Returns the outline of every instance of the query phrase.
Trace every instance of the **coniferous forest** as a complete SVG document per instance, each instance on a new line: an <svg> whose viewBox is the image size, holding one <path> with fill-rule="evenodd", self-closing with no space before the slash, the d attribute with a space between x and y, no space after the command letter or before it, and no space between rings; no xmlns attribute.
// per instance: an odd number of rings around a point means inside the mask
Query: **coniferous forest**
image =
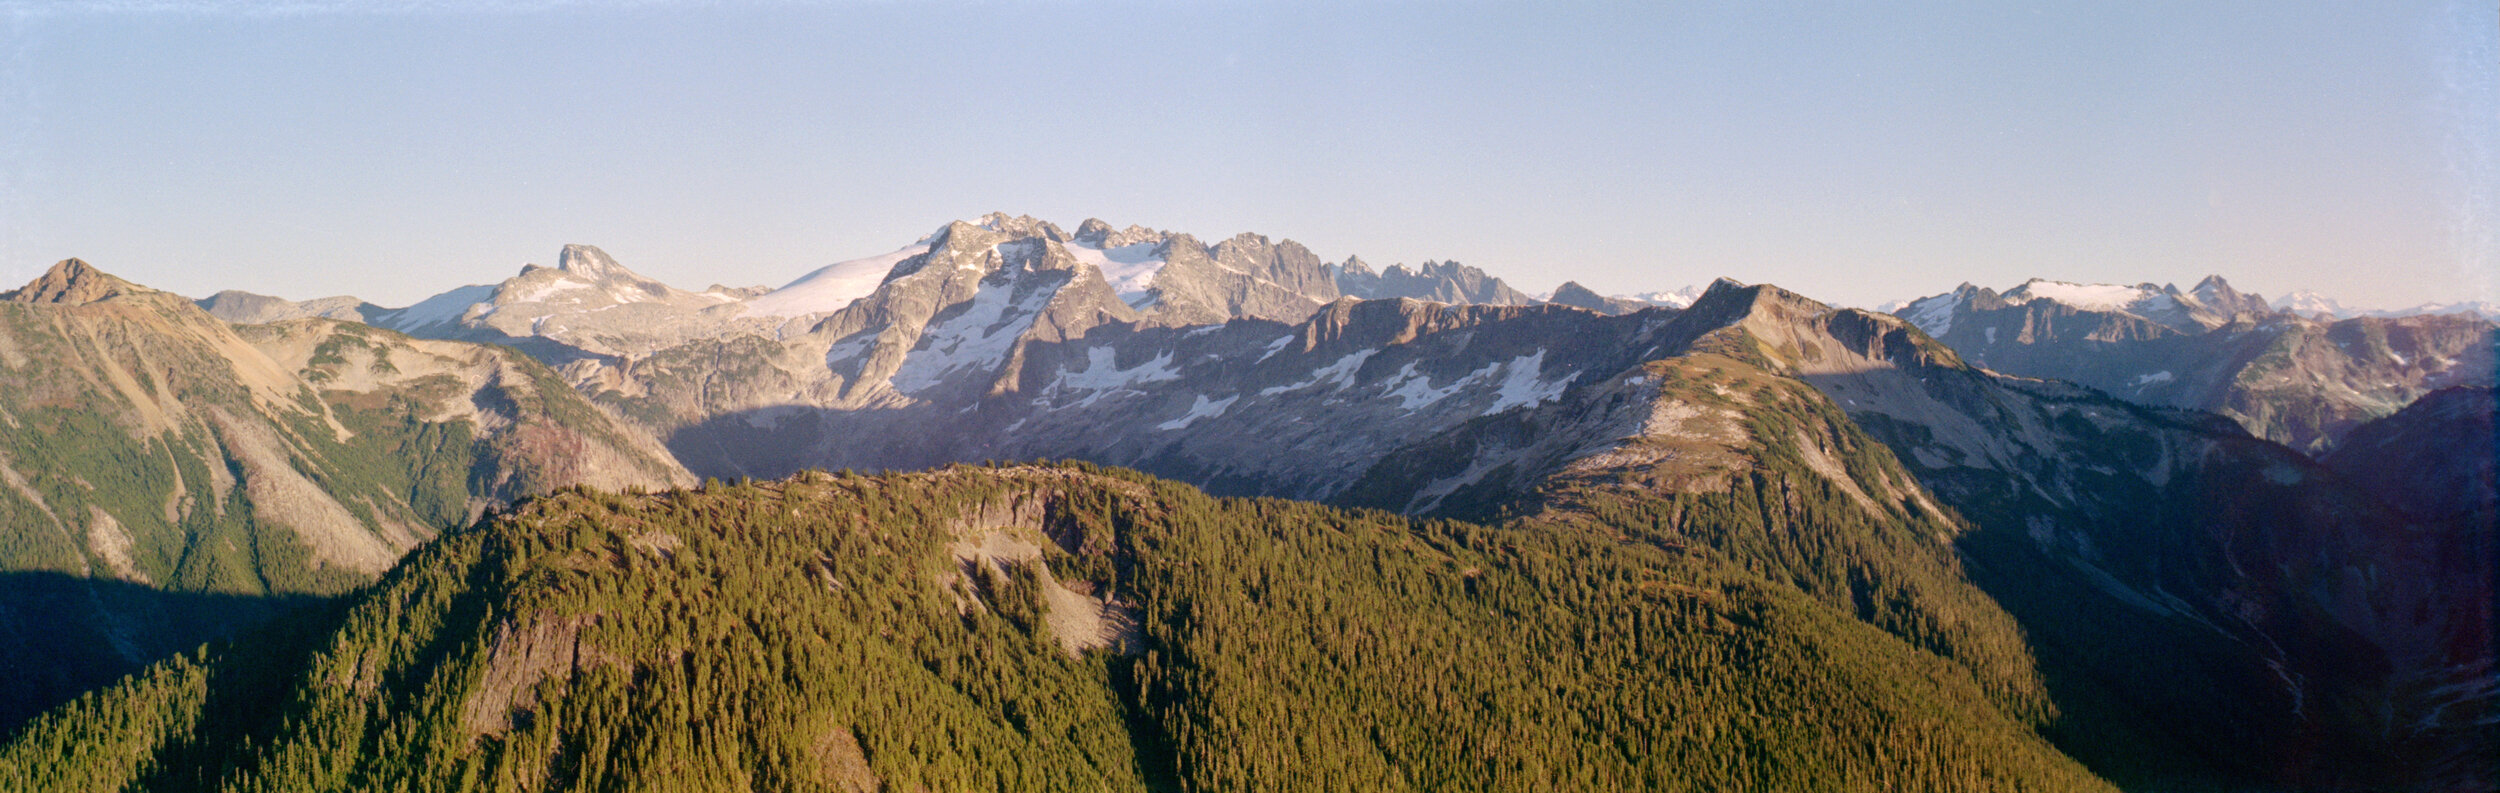
<svg viewBox="0 0 2500 793"><path fill-rule="evenodd" d="M1855 614L1799 586L1801 572L1649 536L1600 537L1560 513L1491 526L1264 499L1219 499L1135 473L1071 463L868 476L817 473L654 494L564 490L423 547L373 584L255 631L166 661L27 724L0 753L0 788L15 790L781 790L1132 789L1552 790L1556 789L2089 790L2107 786L2041 737L2056 718L2007 625L1906 596Z"/></svg>

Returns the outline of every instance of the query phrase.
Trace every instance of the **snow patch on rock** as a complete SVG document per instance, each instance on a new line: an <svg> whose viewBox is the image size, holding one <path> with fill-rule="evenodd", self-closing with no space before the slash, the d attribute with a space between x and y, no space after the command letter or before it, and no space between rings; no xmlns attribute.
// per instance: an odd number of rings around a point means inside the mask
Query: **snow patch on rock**
<svg viewBox="0 0 2500 793"><path fill-rule="evenodd" d="M1167 262L1154 254L1158 245L1147 241L1134 244L1104 248L1093 247L1082 243L1068 243L1064 247L1072 257L1097 269L1123 302L1135 307L1145 300L1155 277Z"/></svg>
<svg viewBox="0 0 2500 793"><path fill-rule="evenodd" d="M1379 351L1372 349L1365 349L1344 356L1331 365L1314 371L1310 379L1290 385L1270 387L1261 390L1260 395L1266 397L1332 383L1336 386L1335 390L1342 390L1352 384L1354 376L1366 360Z"/></svg>
<svg viewBox="0 0 2500 793"><path fill-rule="evenodd" d="M1288 335L1279 338L1267 345L1262 355L1256 362L1263 362L1281 351L1297 337Z"/></svg>
<svg viewBox="0 0 2500 793"><path fill-rule="evenodd" d="M1900 315L1932 337L1941 337L1950 330L1955 314L1956 301L1954 294L1948 293L1912 301Z"/></svg>
<svg viewBox="0 0 2500 793"><path fill-rule="evenodd" d="M1213 418L1222 416L1226 410L1241 397L1236 395L1219 400L1209 400L1205 395L1197 395L1191 409L1181 417L1157 424L1159 430L1183 430L1199 418Z"/></svg>
<svg viewBox="0 0 2500 793"><path fill-rule="evenodd" d="M1073 372L1064 370L1045 388L1039 404L1049 404L1054 397L1066 392L1084 392L1084 396L1069 405L1077 407L1090 406L1104 397L1122 393L1135 393L1138 385L1180 379L1180 372L1173 364L1173 352L1165 350L1156 357L1128 369L1117 368L1115 349L1105 346L1087 348L1087 368Z"/></svg>
<svg viewBox="0 0 2500 793"><path fill-rule="evenodd" d="M1445 386L1436 388L1431 385L1429 375L1417 374L1415 363L1410 362L1381 384L1385 396L1399 399L1401 409L1410 411L1438 403L1465 388L1493 375L1502 366L1498 361L1461 377Z"/></svg>
<svg viewBox="0 0 2500 793"><path fill-rule="evenodd" d="M1553 382L1546 382L1541 379L1545 350L1540 348L1537 352L1504 363L1505 377L1495 402L1484 411L1482 415L1491 415L1517 407L1530 406L1557 399L1579 373L1573 373Z"/></svg>
<svg viewBox="0 0 2500 793"><path fill-rule="evenodd" d="M1010 317L1027 317L1043 309L1056 293L1046 289L1033 290L1021 301L1014 300L1012 284L984 284L965 309L940 323L931 324L890 380L896 391L908 394L922 391L942 380L949 373L969 367L995 366L1004 360L1028 323L1008 321Z"/></svg>

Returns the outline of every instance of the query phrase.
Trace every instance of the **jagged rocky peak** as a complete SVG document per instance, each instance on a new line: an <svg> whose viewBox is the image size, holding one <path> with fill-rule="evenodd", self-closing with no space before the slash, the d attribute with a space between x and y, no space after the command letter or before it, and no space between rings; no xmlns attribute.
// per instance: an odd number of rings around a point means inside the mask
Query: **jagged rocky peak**
<svg viewBox="0 0 2500 793"><path fill-rule="evenodd" d="M926 254L910 255L892 265L887 281L932 271L976 271L984 275L1010 266L1028 269L1074 269L1080 261L1063 255L1066 249L1054 244L1069 241L1054 225L1025 216L1011 218L994 212L980 222L952 221L927 238Z"/></svg>
<svg viewBox="0 0 2500 793"><path fill-rule="evenodd" d="M1080 225L1072 240L1081 244L1103 249L1118 248L1143 243L1160 244L1167 236L1165 232L1132 224L1123 229L1114 230L1108 223L1097 218L1089 218Z"/></svg>
<svg viewBox="0 0 2500 793"><path fill-rule="evenodd" d="M45 273L23 287L0 297L14 302L76 305L96 302L121 295L152 291L110 275L77 258L70 258L57 263Z"/></svg>
<svg viewBox="0 0 2500 793"><path fill-rule="evenodd" d="M994 212L974 221L953 222L929 237L926 257L896 258L889 277L912 275L932 268L991 269L990 261L1036 270L1080 269L1091 265L1122 303L1162 324L1203 324L1243 317L1296 321L1342 295L1371 299L1407 297L1442 303L1524 305L1540 302L1475 268L1452 261L1393 268L1386 278L1352 257L1342 265L1325 262L1299 242L1252 232L1238 233L1211 245L1192 235L1131 225L1121 230L1096 217L1080 222L1072 236L1046 221ZM1034 240L1029 247L1007 247L1017 240Z"/></svg>
<svg viewBox="0 0 2500 793"><path fill-rule="evenodd" d="M1359 261L1350 259L1347 264L1335 268L1339 291L1344 294L1370 299L1406 297L1448 303L1473 303L1511 305L1533 304L1539 302L1480 269L1452 261L1427 261L1417 266L1395 264L1377 275Z"/></svg>
<svg viewBox="0 0 2500 793"><path fill-rule="evenodd" d="M1208 247L1196 239L1193 235L1183 232L1166 233L1155 250L1155 256L1168 261L1176 255L1189 256L1193 258L1211 258Z"/></svg>
<svg viewBox="0 0 2500 793"><path fill-rule="evenodd" d="M1088 218L1081 222L1072 239L1078 242L1099 247L1108 247L1104 241L1114 232L1108 223L1098 218Z"/></svg>
<svg viewBox="0 0 2500 793"><path fill-rule="evenodd" d="M1723 276L1715 280L1693 304L1689 310L1700 316L1732 322L1748 316L1758 316L1768 312L1803 315L1815 315L1830 312L1831 308L1827 305L1771 284L1746 284Z"/></svg>
<svg viewBox="0 0 2500 793"><path fill-rule="evenodd" d="M1243 231L1216 246L1219 251L1229 246L1239 248L1266 247L1271 244L1269 238L1264 235L1253 232Z"/></svg>
<svg viewBox="0 0 2500 793"><path fill-rule="evenodd" d="M1056 225L1027 215L1009 216L1002 212L992 212L983 216L978 224L984 228L1006 234L1013 238L1040 237L1063 242L1070 238Z"/></svg>
<svg viewBox="0 0 2500 793"><path fill-rule="evenodd" d="M1474 279L1490 278L1481 269L1466 265L1454 260L1446 261L1427 260L1411 269L1402 264L1393 265L1390 269L1390 273L1406 272L1416 276Z"/></svg>
<svg viewBox="0 0 2500 793"><path fill-rule="evenodd" d="M662 283L625 268L598 247L582 244L567 244L559 254L557 270L581 280L597 284L628 284L639 288L655 297L665 297L675 290Z"/></svg>
<svg viewBox="0 0 2500 793"><path fill-rule="evenodd" d="M1334 275L1317 256L1299 243L1289 239L1271 242L1265 235L1243 232L1214 246L1210 254L1219 265L1248 273L1323 302L1335 299L1340 293Z"/></svg>
<svg viewBox="0 0 2500 793"><path fill-rule="evenodd" d="M977 255L1008 239L1008 235L976 223L958 220L948 223L930 236L927 259L934 260L965 255ZM916 256L896 268L896 274L918 269L913 263L920 261Z"/></svg>
<svg viewBox="0 0 2500 793"><path fill-rule="evenodd" d="M535 284L551 280L600 285L621 283L660 286L657 282L625 268L598 247L584 244L567 244L560 251L554 267L525 262L514 280Z"/></svg>
<svg viewBox="0 0 2500 793"><path fill-rule="evenodd" d="M616 263L613 258L595 246L580 244L567 244L562 250L558 259L558 269L588 280L603 281L619 276L632 277L631 273Z"/></svg>
<svg viewBox="0 0 2500 793"><path fill-rule="evenodd" d="M2231 287L2223 277L2218 275L2207 275L2188 292L2196 301L2227 315L2246 313L2267 313L2271 310L2268 302L2260 295L2253 293L2242 293Z"/></svg>
<svg viewBox="0 0 2500 793"><path fill-rule="evenodd" d="M1652 304L1640 300L1603 296L1574 281L1567 281L1557 288L1546 302L1590 310L1603 314L1614 315L1625 314L1651 307Z"/></svg>

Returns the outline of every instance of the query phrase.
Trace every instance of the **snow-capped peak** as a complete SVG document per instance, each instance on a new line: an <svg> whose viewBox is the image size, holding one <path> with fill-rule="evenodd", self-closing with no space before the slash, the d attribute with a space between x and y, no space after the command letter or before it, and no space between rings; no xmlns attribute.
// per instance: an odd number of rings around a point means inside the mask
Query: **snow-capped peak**
<svg viewBox="0 0 2500 793"><path fill-rule="evenodd" d="M2304 316L2337 319L2348 318L2359 313L2348 308L2331 298L2312 290L2300 290L2283 295L2272 302L2270 307L2277 311L2286 311Z"/></svg>
<svg viewBox="0 0 2500 793"><path fill-rule="evenodd" d="M1940 337L1950 330L1964 290L1973 286L1966 283L1953 292L1912 300L1894 312L1931 336Z"/></svg>
<svg viewBox="0 0 2500 793"><path fill-rule="evenodd" d="M1689 285L1681 289L1669 291L1664 290L1633 294L1612 296L1614 297L1642 302L1654 305L1681 309L1689 307L1704 291L1703 286Z"/></svg>
<svg viewBox="0 0 2500 793"><path fill-rule="evenodd" d="M2472 314L2500 322L2500 304L2488 301L2441 302L2421 304L2411 308L2393 311L2368 312L2375 316L2441 315L2463 313Z"/></svg>
<svg viewBox="0 0 2500 793"><path fill-rule="evenodd" d="M2363 317L2396 317L2469 313L2500 322L2500 304L2486 301L2434 302L2396 309L2375 309L2350 306L2313 290L2299 290L2284 295L2271 302L2271 309L2311 317L2333 320Z"/></svg>
<svg viewBox="0 0 2500 793"><path fill-rule="evenodd" d="M2245 312L2264 314L2271 309L2261 296L2236 290L2219 275L2209 275L2197 283L2189 293L2196 301L2224 316L2236 315Z"/></svg>
<svg viewBox="0 0 2500 793"><path fill-rule="evenodd" d="M2005 303L1994 291L1965 282L1949 292L1906 301L1893 301L1883 305L1877 310L1904 318L1930 335L1940 337L1949 331L1964 310L1983 310L2004 307Z"/></svg>
<svg viewBox="0 0 2500 793"><path fill-rule="evenodd" d="M2126 311L2132 306L2147 304L2167 296L2162 290L2150 284L2131 286L2108 284L2085 284L2034 278L2002 295L2011 304L2021 304L2036 300L2047 300L2080 309L2110 311Z"/></svg>
<svg viewBox="0 0 2500 793"><path fill-rule="evenodd" d="M2107 284L2083 284L2035 278L2001 295L2007 303L2016 305L2037 301L2047 301L2083 310L2128 314L2179 330L2215 327L2227 321L2232 308L2217 309L2174 287L2146 283L2130 286Z"/></svg>

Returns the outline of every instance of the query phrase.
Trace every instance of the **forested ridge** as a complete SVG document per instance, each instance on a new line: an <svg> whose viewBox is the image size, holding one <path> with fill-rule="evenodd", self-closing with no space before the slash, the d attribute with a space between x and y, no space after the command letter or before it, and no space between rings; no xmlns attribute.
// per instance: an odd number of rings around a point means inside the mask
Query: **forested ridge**
<svg viewBox="0 0 2500 793"><path fill-rule="evenodd" d="M653 494L566 490L425 545L372 585L241 638L180 656L37 719L0 750L0 790L683 790L1232 789L2089 790L2108 786L2039 737L2056 716L2035 693L2017 638L1968 638L1997 625L1878 585L1838 598L1815 581L1884 572L1825 567L1814 553L1729 552L1648 532L1592 533L1586 520L1675 527L1677 509L1761 511L1750 488L1695 506L1614 504L1599 512L1553 512L1486 525L1276 500L1219 499L1135 473L1071 463L864 476L816 473ZM1776 522L1798 549L1865 541L1810 537L1860 527Z"/></svg>

